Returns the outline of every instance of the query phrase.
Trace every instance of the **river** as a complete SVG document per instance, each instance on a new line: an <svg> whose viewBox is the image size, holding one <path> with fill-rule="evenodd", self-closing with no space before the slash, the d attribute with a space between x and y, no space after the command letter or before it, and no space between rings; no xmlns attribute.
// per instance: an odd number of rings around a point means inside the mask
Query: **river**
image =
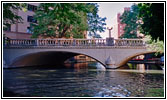
<svg viewBox="0 0 167 100"><path fill-rule="evenodd" d="M66 64L66 66L60 69L61 68L58 69L54 67L29 67L19 68L7 69L3 69L3 88L5 92L4 93L5 96L11 96L6 94L6 90L18 95L11 95L13 96L17 96L38 97L145 97L149 96L149 91L147 90L158 89L164 89L164 74L163 70L157 70L153 69L151 70L123 69L118 69L114 70L108 69L105 71L96 69L96 66L100 64L98 64L94 66L92 64L86 63L78 63L72 65L72 68L70 64Z"/></svg>

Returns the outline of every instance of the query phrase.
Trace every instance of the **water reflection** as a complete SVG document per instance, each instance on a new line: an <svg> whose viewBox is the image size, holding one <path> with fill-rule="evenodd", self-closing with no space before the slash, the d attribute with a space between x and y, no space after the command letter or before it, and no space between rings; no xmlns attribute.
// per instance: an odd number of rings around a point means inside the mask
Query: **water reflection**
<svg viewBox="0 0 167 100"><path fill-rule="evenodd" d="M97 67L87 66L90 64L77 64L79 65L74 65L72 69L70 66L65 69L56 69L52 67L41 68L37 67L26 68L8 69L4 69L3 75L4 79L3 84L5 89L6 89L15 93L19 93L20 94L29 96L46 97L130 97L140 97L145 95L147 89L152 88L163 88L163 84L164 76L162 71L161 70L162 73L144 73L132 71L124 70L112 70L100 71L95 68Z"/></svg>
<svg viewBox="0 0 167 100"><path fill-rule="evenodd" d="M140 70L142 73L142 71L151 70L162 70L163 68L164 67L157 64L136 64L128 63L125 65L120 67L119 69L131 69Z"/></svg>

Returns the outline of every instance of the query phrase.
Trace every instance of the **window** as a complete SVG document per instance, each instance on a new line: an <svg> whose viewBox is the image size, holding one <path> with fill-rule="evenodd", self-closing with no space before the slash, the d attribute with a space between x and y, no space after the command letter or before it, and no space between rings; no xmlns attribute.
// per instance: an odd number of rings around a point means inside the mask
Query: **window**
<svg viewBox="0 0 167 100"><path fill-rule="evenodd" d="M28 4L28 10L31 11L36 11L37 10L37 6L32 5Z"/></svg>
<svg viewBox="0 0 167 100"><path fill-rule="evenodd" d="M31 27L27 27L27 33L31 33L32 35L32 28Z"/></svg>
<svg viewBox="0 0 167 100"><path fill-rule="evenodd" d="M6 25L8 26L3 29L6 31L11 31L11 25Z"/></svg>
<svg viewBox="0 0 167 100"><path fill-rule="evenodd" d="M30 22L37 23L37 20L34 19L33 16L28 16L27 18L27 22Z"/></svg>
<svg viewBox="0 0 167 100"><path fill-rule="evenodd" d="M27 18L27 22L32 22L33 18L33 16L28 16Z"/></svg>

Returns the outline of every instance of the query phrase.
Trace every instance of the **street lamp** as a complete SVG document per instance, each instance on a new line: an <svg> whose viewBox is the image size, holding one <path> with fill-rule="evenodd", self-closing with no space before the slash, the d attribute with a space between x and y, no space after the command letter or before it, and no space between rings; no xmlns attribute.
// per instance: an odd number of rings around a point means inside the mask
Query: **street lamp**
<svg viewBox="0 0 167 100"><path fill-rule="evenodd" d="M113 28L114 27L109 28L108 26L107 28L109 31L109 38L111 38L111 31Z"/></svg>

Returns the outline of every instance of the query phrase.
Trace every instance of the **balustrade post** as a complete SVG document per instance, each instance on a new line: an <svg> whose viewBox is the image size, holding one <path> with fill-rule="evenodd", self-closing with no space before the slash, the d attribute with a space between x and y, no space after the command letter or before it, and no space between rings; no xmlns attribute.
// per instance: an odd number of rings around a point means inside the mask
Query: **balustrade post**
<svg viewBox="0 0 167 100"><path fill-rule="evenodd" d="M61 46L61 41L62 40L58 39L58 46Z"/></svg>
<svg viewBox="0 0 167 100"><path fill-rule="evenodd" d="M77 40L73 39L73 46L76 46L76 41Z"/></svg>
<svg viewBox="0 0 167 100"><path fill-rule="evenodd" d="M114 38L110 37L112 38L106 38L107 47L108 46L114 46Z"/></svg>
<svg viewBox="0 0 167 100"><path fill-rule="evenodd" d="M37 39L35 39L35 45L38 46L39 46L39 40Z"/></svg>
<svg viewBox="0 0 167 100"><path fill-rule="evenodd" d="M146 42L144 41L142 41L142 46L146 46Z"/></svg>

